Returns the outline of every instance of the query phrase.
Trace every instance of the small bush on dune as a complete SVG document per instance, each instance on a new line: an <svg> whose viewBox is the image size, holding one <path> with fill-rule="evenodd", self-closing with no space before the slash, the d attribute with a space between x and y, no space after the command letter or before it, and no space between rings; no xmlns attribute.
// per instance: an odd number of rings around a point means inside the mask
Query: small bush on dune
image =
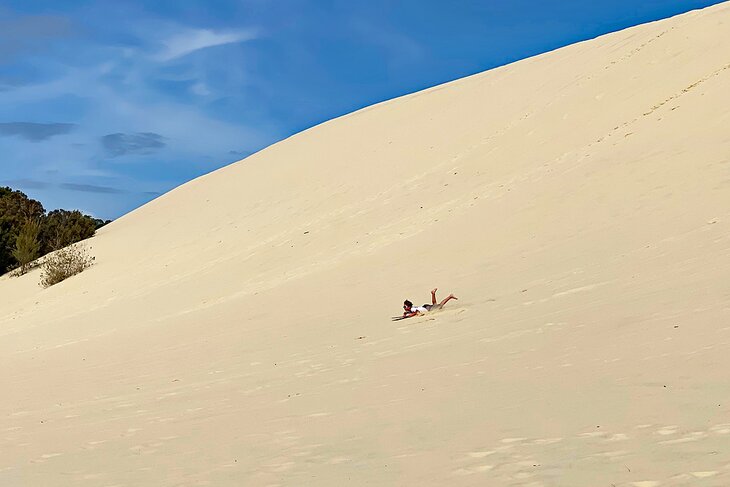
<svg viewBox="0 0 730 487"><path fill-rule="evenodd" d="M94 257L90 256L87 248L79 244L75 244L64 248L48 256L43 262L40 285L47 288L81 272L92 265Z"/></svg>

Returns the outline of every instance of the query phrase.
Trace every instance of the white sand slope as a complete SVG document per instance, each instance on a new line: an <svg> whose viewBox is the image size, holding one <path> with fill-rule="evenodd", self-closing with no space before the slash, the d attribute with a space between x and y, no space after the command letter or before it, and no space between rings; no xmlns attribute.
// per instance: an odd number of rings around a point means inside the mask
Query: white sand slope
<svg viewBox="0 0 730 487"><path fill-rule="evenodd" d="M305 486L377 485L602 486L730 485L730 123L730 4L726 4L616 33L372 107L313 128L237 163L183 186L109 225L90 241L98 264L82 274L48 290L37 287L38 273L19 279L0 279L0 486ZM426 303L433 286L461 297L441 312L393 324L404 298Z"/></svg>

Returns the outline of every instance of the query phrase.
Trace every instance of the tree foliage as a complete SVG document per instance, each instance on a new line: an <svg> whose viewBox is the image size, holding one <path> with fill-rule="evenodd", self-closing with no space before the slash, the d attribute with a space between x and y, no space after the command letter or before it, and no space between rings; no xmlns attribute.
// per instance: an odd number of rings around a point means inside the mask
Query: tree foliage
<svg viewBox="0 0 730 487"><path fill-rule="evenodd" d="M96 221L92 218L84 215L78 210L69 211L67 210L60 209L49 212L43 220L42 233L42 240L44 244L43 250L44 254L67 246L73 243L89 238L94 235L97 225Z"/></svg>
<svg viewBox="0 0 730 487"><path fill-rule="evenodd" d="M18 265L18 261L12 254L15 247L17 238L21 228L26 221L31 220L39 220L46 213L40 202L28 198L24 193L7 188L0 187L0 274Z"/></svg>
<svg viewBox="0 0 730 487"><path fill-rule="evenodd" d="M33 221L40 225L36 236L39 246L38 254L35 258L93 236L97 229L110 222L93 218L77 210L72 211L60 209L51 211L47 214L41 203L30 198L20 191L14 190L8 187L0 187L0 275L20 265L23 273L26 269L16 254L18 239L22 230L28 221ZM22 256L28 257L26 251L32 250L27 234L21 242L24 246Z"/></svg>
<svg viewBox="0 0 730 487"><path fill-rule="evenodd" d="M12 252L12 255L17 261L20 266L20 275L25 274L29 268L29 264L39 257L41 245L39 240L40 228L40 224L37 220L29 219L22 226L16 238L16 242L15 247Z"/></svg>

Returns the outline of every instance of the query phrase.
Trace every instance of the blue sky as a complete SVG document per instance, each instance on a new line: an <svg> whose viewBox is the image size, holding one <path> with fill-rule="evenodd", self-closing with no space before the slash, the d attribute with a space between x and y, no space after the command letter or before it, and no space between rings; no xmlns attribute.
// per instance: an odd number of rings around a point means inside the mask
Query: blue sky
<svg viewBox="0 0 730 487"><path fill-rule="evenodd" d="M228 164L296 132L367 105L442 83L602 34L721 2L694 0L542 0L400 0L160 0L156 1L2 0L0 14L0 184L23 190L47 208L80 209L101 218L115 218L186 181Z"/></svg>

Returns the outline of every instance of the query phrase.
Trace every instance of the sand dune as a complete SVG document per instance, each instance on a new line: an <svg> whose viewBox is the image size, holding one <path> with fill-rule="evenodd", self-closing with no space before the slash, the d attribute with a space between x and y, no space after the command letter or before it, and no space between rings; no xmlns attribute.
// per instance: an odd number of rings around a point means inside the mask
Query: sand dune
<svg viewBox="0 0 730 487"><path fill-rule="evenodd" d="M43 291L36 275L0 280L0 486L389 485L631 486L730 485L730 228L730 4L726 4L615 33L371 107L307 130L235 164L184 185L107 226L89 242L98 263L83 274ZM389 321L405 298L425 303L433 286L461 297L441 312L396 323Z"/></svg>

